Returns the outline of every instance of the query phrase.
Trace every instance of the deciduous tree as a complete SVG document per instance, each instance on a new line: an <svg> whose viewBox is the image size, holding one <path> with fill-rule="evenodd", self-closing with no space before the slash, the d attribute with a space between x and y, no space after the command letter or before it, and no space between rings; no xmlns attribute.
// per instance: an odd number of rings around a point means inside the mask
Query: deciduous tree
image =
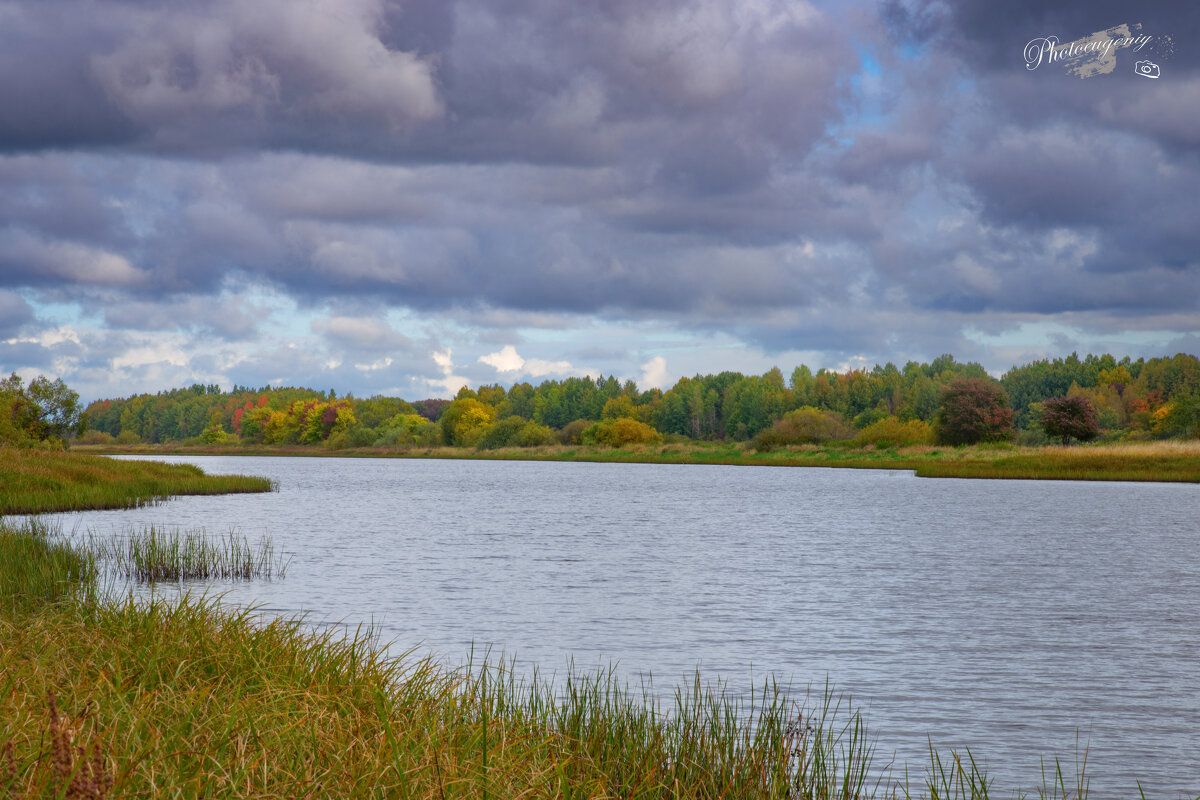
<svg viewBox="0 0 1200 800"><path fill-rule="evenodd" d="M1014 434L1014 412L1009 408L1005 389L998 383L988 378L961 378L953 381L943 390L935 425L939 442L955 445L1010 440Z"/></svg>
<svg viewBox="0 0 1200 800"><path fill-rule="evenodd" d="M1098 436L1099 428L1096 413L1088 399L1081 395L1048 398L1041 403L1040 422L1042 428L1048 437L1057 438L1065 445L1073 438L1082 441L1090 441Z"/></svg>

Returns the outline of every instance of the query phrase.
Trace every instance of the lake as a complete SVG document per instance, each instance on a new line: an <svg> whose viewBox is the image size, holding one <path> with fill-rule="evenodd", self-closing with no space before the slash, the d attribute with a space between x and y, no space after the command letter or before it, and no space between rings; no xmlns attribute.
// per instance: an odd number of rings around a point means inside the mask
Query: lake
<svg viewBox="0 0 1200 800"><path fill-rule="evenodd" d="M1197 545L1200 489L1193 485L917 479L908 472L755 467L472 461L187 456L161 459L197 463L209 472L270 476L280 487L274 494L180 498L148 509L61 515L66 530L90 528L103 535L150 523L271 537L292 559L285 580L216 585L230 603L257 603L275 613L307 612L314 623L373 623L398 652L420 647L453 667L487 646L548 672L616 663L623 676L653 674L655 686L669 688L700 671L742 693L771 673L800 691L829 682L863 708L878 749L877 764L907 761L920 774L929 739L942 751L969 745L1004 795L1040 783L1040 759L1059 756L1068 772L1085 746L1093 797L1135 797L1137 779L1151 798L1200 793L1200 549Z"/></svg>

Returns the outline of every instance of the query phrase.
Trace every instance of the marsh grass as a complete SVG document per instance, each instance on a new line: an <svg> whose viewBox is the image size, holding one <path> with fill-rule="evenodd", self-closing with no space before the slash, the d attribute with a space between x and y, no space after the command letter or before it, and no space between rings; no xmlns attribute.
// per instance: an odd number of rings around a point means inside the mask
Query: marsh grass
<svg viewBox="0 0 1200 800"><path fill-rule="evenodd" d="M95 553L64 540L56 529L36 518L19 523L0 523L0 610L15 611L57 602L95 589L97 574Z"/></svg>
<svg viewBox="0 0 1200 800"><path fill-rule="evenodd" d="M110 540L92 536L90 550L105 561L118 576L143 582L272 578L284 578L290 559L277 553L270 537L263 537L256 545L232 530L223 535L210 536L204 529L169 529L150 525L140 529L130 528L125 535Z"/></svg>
<svg viewBox="0 0 1200 800"><path fill-rule="evenodd" d="M273 489L270 480L245 476L210 476L194 465L114 459L72 452L61 452L0 447L0 514L36 514L45 512L138 507L181 495L264 492Z"/></svg>

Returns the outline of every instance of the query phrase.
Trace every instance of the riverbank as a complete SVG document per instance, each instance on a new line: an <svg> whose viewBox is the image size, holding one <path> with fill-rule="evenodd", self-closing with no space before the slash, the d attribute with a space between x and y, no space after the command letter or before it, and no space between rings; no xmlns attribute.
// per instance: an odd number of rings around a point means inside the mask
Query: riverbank
<svg viewBox="0 0 1200 800"><path fill-rule="evenodd" d="M272 490L271 481L261 478L236 475L209 476L196 466L147 461L117 460L82 453L0 447L0 514L32 514L53 512L135 507L163 500L172 496L264 492Z"/></svg>
<svg viewBox="0 0 1200 800"><path fill-rule="evenodd" d="M181 445L77 446L77 451L93 453L144 455L231 455L524 460L858 468L913 470L918 477L1060 480L1082 480L1200 482L1200 441L1166 441L1096 445L1020 447L1005 444L955 447L925 445L904 447L850 447L838 445L810 445L789 447L761 453L744 443L710 443L702 442L609 448L566 446L480 450L464 448L365 448L334 450L320 447L211 445L198 447Z"/></svg>

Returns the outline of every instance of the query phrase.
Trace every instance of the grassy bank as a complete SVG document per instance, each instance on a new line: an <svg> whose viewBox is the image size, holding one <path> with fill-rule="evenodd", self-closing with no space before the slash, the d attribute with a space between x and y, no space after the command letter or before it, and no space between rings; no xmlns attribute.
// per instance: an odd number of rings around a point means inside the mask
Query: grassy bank
<svg viewBox="0 0 1200 800"><path fill-rule="evenodd" d="M988 782L969 755L942 757L933 751L923 777L881 772L860 715L826 692L807 706L769 683L747 706L698 681L665 705L617 684L610 674L574 675L555 686L520 679L502 665L478 665L450 671L424 660L388 657L370 636L315 633L298 620L257 621L251 613L225 610L211 602L193 599L104 602L92 591L90 557L37 528L0 524L0 564L21 564L32 581L0 583L0 795L17 798L193 797L602 798L987 798ZM1087 797L1086 778L1054 771L1037 797Z"/></svg>
<svg viewBox="0 0 1200 800"><path fill-rule="evenodd" d="M198 448L169 445L94 448L97 452L295 456L392 457L698 464L753 465L894 469L913 470L919 477L1200 482L1200 440L1097 445L1018 447L1007 445L982 445L971 447L918 446L902 447L797 446L759 453L746 444L701 442L612 448L557 446L480 451L467 448L364 448L344 450L294 446L215 446Z"/></svg>
<svg viewBox="0 0 1200 800"><path fill-rule="evenodd" d="M43 512L135 507L178 495L217 494L270 491L271 483L266 479L243 476L209 476L193 465L172 465L159 462L118 460L80 453L21 449L0 447L0 514L34 514Z"/></svg>

